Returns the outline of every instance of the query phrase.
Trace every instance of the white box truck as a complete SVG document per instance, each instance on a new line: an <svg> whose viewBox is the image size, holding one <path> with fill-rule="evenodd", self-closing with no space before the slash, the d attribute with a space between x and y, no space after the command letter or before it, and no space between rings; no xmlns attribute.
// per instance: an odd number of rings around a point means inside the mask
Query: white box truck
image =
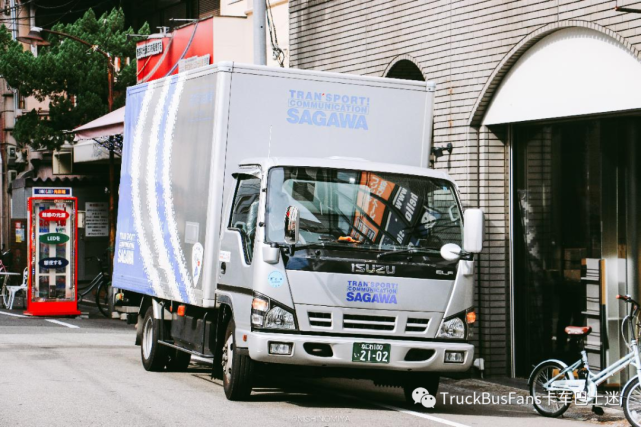
<svg viewBox="0 0 641 427"><path fill-rule="evenodd" d="M468 208L464 217L456 186L446 173L428 169L435 84L430 83L226 63L221 63L128 88L113 281L116 309L138 324L136 343L140 345L145 370L185 370L192 354L213 359L214 373L222 377L226 396L233 400L248 398L257 378L275 372L373 379L378 384L405 387L407 398L420 385L435 394L441 373L467 371L473 362L474 348L468 341L473 312L473 255L482 249L483 213Z"/></svg>

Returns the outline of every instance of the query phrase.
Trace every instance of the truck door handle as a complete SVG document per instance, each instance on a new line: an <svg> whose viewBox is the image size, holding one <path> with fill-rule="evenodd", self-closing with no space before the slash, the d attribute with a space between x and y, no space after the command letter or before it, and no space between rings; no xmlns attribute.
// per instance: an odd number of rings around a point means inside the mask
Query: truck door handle
<svg viewBox="0 0 641 427"><path fill-rule="evenodd" d="M225 262L221 262L220 266L220 270L221 274L225 274L226 272L226 264Z"/></svg>

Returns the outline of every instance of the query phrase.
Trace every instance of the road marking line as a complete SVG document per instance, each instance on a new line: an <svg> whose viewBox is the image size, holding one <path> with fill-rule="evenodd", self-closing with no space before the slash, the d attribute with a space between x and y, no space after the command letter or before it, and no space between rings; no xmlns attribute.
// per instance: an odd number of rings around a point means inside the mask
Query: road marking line
<svg viewBox="0 0 641 427"><path fill-rule="evenodd" d="M65 326L69 328L80 328L79 326L67 323L52 319L45 319L46 321L64 326Z"/></svg>
<svg viewBox="0 0 641 427"><path fill-rule="evenodd" d="M336 395L357 400L362 402L373 406L377 406L396 411L406 414L430 420L436 422L454 427L470 427L470 426L445 419L426 414L413 411L390 405L385 404L374 400L369 400L358 397L352 395L340 393L336 393Z"/></svg>
<svg viewBox="0 0 641 427"><path fill-rule="evenodd" d="M0 311L0 315L1 314L9 316L24 318L28 317L28 316L17 314L7 312L3 311Z"/></svg>
<svg viewBox="0 0 641 427"><path fill-rule="evenodd" d="M453 427L469 427L469 426L452 421L422 413L417 412L397 407L374 401L366 401L362 399L358 399L370 403L370 404L379 406L406 414L426 419L437 422L443 424L449 425Z"/></svg>

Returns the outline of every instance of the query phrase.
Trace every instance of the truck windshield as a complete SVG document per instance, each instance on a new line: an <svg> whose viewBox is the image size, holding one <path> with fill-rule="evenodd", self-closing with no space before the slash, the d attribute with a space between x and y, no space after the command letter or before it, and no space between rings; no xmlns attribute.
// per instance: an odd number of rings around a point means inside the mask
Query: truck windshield
<svg viewBox="0 0 641 427"><path fill-rule="evenodd" d="M300 245L317 244L328 248L338 246L386 251L419 248L440 249L446 242L461 245L462 225L460 210L452 183L446 180L410 175L305 167L277 167L270 170L268 182L266 225L267 242L284 243L284 215L289 206L298 207L300 214Z"/></svg>

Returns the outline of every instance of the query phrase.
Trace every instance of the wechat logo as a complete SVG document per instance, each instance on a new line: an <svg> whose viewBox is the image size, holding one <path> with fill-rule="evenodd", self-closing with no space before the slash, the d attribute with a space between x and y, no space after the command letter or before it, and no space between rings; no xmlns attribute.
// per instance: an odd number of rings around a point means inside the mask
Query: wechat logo
<svg viewBox="0 0 641 427"><path fill-rule="evenodd" d="M436 399L434 396L430 395L427 389L420 387L415 389L412 393L412 397L415 404L420 403L426 408L430 409L434 407L436 403Z"/></svg>

